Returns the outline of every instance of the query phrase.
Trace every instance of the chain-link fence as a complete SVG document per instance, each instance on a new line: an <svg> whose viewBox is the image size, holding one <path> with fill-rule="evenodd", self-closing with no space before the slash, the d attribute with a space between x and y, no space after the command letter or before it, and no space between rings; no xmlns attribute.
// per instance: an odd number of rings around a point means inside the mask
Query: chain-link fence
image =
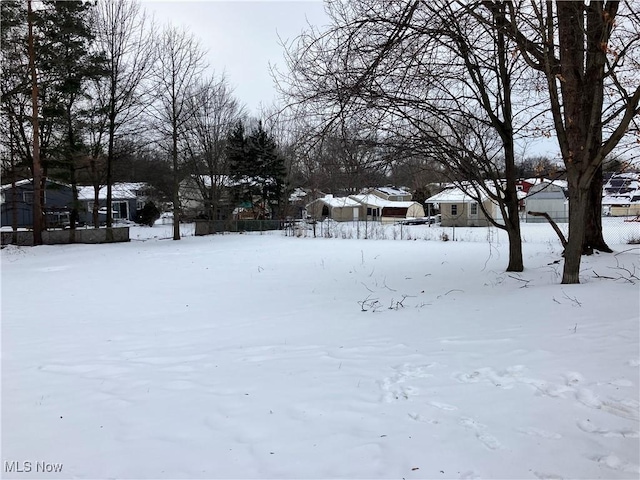
<svg viewBox="0 0 640 480"><path fill-rule="evenodd" d="M439 224L408 225L401 223L384 223L377 221L355 221L340 222L329 220L316 222L300 220L286 225L285 234L301 237L390 240L417 240L508 243L508 236L506 231L494 226L486 227L470 227L454 226L444 227ZM640 222L637 217L602 217L603 235L606 242L611 245L635 243L640 243ZM522 220L521 227L522 242L559 242L558 235L543 217L542 222L538 221L534 223ZM557 221L557 225L566 238L568 234L568 222Z"/></svg>

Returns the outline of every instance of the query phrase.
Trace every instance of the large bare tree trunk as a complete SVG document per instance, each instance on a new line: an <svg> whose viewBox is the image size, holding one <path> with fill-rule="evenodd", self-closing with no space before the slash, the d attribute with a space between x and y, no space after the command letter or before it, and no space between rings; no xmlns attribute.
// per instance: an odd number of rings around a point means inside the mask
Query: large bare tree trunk
<svg viewBox="0 0 640 480"><path fill-rule="evenodd" d="M569 180L569 236L564 254L564 265L562 281L563 284L575 284L580 283L579 278L581 258L583 251L585 232L586 228L587 206L587 198L589 194L588 187L580 186L578 180L578 176L576 172L568 172Z"/></svg>
<svg viewBox="0 0 640 480"><path fill-rule="evenodd" d="M602 165L596 173L592 181L587 200L588 202L586 217L586 224L585 239L583 249L583 254L590 254L595 250L610 253L613 251L607 244L603 237L602 224L602 194L603 180Z"/></svg>

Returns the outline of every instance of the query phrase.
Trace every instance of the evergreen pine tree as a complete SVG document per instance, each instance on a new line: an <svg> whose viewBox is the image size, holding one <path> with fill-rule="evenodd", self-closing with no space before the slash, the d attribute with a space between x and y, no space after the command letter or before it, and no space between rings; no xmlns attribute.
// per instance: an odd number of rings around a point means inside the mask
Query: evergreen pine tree
<svg viewBox="0 0 640 480"><path fill-rule="evenodd" d="M276 213L281 202L281 198L284 188L286 173L283 156L280 153L277 145L275 139L264 130L262 122L259 122L257 127L252 133L249 140L249 157L253 166L256 185L263 208L270 210L272 217L276 216Z"/></svg>
<svg viewBox="0 0 640 480"><path fill-rule="evenodd" d="M82 140L82 102L87 93L88 81L99 77L105 74L104 57L91 51L91 42L95 38L88 21L91 4L77 0L73 1L60 1L44 0L44 8L40 11L39 24L42 35L40 50L41 67L49 80L49 93L51 101L44 113L53 120L59 143L51 156L56 166L63 168L60 177L72 185L74 199L71 214L71 228L73 229L78 219L77 178L77 167L78 161L85 151Z"/></svg>
<svg viewBox="0 0 640 480"><path fill-rule="evenodd" d="M252 173L250 165L248 141L245 134L245 130L243 122L239 120L231 132L227 141L226 149L229 166L229 170L232 181L232 196L235 204L253 205L253 194L250 181Z"/></svg>
<svg viewBox="0 0 640 480"><path fill-rule="evenodd" d="M276 216L280 206L286 182L286 170L283 157L280 153L276 141L264 128L261 120L257 126L250 134L246 135L243 123L239 122L230 134L227 145L227 152L230 165L230 171L234 184L234 199L245 206L249 206L253 209L255 218L263 218L269 210L272 217Z"/></svg>

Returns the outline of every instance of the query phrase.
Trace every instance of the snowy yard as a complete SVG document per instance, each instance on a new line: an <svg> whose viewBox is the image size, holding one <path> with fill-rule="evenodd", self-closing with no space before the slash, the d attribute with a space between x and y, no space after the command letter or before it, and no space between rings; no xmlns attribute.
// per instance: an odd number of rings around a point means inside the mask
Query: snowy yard
<svg viewBox="0 0 640 480"><path fill-rule="evenodd" d="M171 226L133 227L130 244L9 247L2 250L2 464L4 478L531 478L639 478L640 248L625 241L640 237L639 224L615 225L607 219L607 238L617 253L583 258L582 285L559 285L562 268L559 242L547 224L523 225L525 272L506 275L508 244L495 230L458 228L455 241L440 241L444 228L411 227L413 241L373 240L284 237L282 233L186 237L179 242L168 241Z"/></svg>

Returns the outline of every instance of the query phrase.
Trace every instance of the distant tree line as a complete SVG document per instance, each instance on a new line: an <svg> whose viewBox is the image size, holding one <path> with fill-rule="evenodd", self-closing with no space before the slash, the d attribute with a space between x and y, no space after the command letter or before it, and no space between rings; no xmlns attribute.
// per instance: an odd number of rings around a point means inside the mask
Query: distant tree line
<svg viewBox="0 0 640 480"><path fill-rule="evenodd" d="M41 0L4 0L0 3L2 71L0 82L2 116L0 148L3 182L34 178L34 241L41 244L43 194L46 178L53 178L71 184L74 197L71 213L71 228L75 228L79 216L78 185L94 185L94 225L98 225L99 189L107 187L107 227L112 225L113 184L117 181L146 181L154 186L158 195L172 205L174 216L174 239L179 239L180 201L178 188L183 178L208 176L211 181L200 185L209 210L215 209L220 199L220 178L233 175L239 183L241 176L250 177L261 186L251 191L277 215L285 194L287 171L278 140L259 123L256 133L247 137L246 159L236 150L233 162L229 161L230 150L227 146L233 128L250 120L225 78L211 73L205 60L206 53L197 39L184 30L168 25L160 29L135 0L112 0L104 2Z"/></svg>

